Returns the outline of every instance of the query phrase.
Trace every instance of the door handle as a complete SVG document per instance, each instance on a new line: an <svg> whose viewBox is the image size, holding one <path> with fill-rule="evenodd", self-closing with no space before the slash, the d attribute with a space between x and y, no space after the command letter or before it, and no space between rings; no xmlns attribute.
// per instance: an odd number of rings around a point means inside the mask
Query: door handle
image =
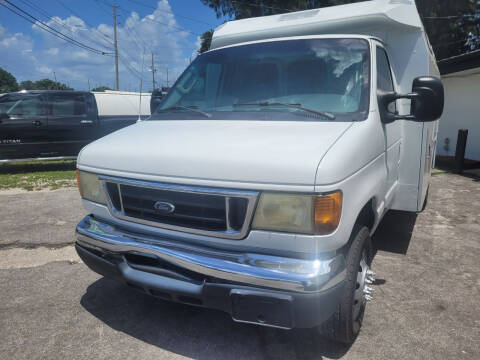
<svg viewBox="0 0 480 360"><path fill-rule="evenodd" d="M41 126L42 124L42 122L38 120L33 120L32 123L34 126Z"/></svg>
<svg viewBox="0 0 480 360"><path fill-rule="evenodd" d="M81 124L93 124L93 120L81 120Z"/></svg>

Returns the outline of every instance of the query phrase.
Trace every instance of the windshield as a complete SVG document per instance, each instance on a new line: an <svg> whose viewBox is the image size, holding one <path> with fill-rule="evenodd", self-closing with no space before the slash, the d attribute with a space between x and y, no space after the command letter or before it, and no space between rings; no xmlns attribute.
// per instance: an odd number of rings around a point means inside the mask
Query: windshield
<svg viewBox="0 0 480 360"><path fill-rule="evenodd" d="M367 41L362 39L332 38L328 39L301 39L266 42L230 47L205 53L197 58L187 69L177 81L165 99L157 108L153 119L161 119L166 117L156 115L176 113L188 114L188 118L213 118L229 114L250 112L274 112L278 118L278 113L311 115L314 113L328 116L318 117L318 120L331 121L336 118L358 119L368 113L369 85L369 46Z"/></svg>

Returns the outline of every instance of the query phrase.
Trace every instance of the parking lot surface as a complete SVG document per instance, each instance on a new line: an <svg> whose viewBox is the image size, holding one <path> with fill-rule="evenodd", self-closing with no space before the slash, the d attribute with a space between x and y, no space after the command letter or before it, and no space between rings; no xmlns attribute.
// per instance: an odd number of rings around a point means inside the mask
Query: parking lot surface
<svg viewBox="0 0 480 360"><path fill-rule="evenodd" d="M315 336L307 330L284 331L236 323L225 313L165 302L146 296L95 274L79 261L72 249L75 223L84 215L76 189L29 193L0 193L0 359L171 359L184 358L207 359L331 359L480 359L480 183L478 179L449 174L436 174L432 179L427 209L417 216L398 212L388 213L373 239L377 251L372 265L377 274L374 300L368 304L361 333L351 347L338 346Z"/></svg>

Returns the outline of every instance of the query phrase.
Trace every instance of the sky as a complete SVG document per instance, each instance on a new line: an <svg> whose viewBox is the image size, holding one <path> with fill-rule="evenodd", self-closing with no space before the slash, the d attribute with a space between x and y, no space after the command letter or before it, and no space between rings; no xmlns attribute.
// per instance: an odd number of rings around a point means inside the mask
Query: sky
<svg viewBox="0 0 480 360"><path fill-rule="evenodd" d="M200 44L199 36L205 31L216 27L224 22L225 18L217 19L213 10L203 5L199 0L7 0L12 4L27 12L56 30L94 49L107 53L103 55L80 48L50 34L31 23L0 6L0 67L12 73L19 83L25 80L54 79L78 90L87 90L99 86L114 87L115 79L113 48L113 26L112 1L117 5L117 33L119 53L119 89L127 91L140 91L140 79L143 79L143 90L152 91L152 78L151 65L153 52L157 87L167 85L167 68L169 85L179 76L195 56Z"/></svg>

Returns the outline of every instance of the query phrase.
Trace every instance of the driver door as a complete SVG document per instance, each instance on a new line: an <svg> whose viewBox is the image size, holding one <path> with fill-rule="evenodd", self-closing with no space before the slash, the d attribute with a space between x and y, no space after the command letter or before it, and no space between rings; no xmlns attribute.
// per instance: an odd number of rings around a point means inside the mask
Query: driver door
<svg viewBox="0 0 480 360"><path fill-rule="evenodd" d="M48 148L48 141L46 137L48 134L48 124L43 96L39 94L21 93L5 94L0 99L0 160L32 158L42 157Z"/></svg>
<svg viewBox="0 0 480 360"><path fill-rule="evenodd" d="M387 178L385 193L385 204L388 209L392 203L398 181L400 160L402 130L400 121L395 121L391 123L382 123L385 145L385 167ZM377 84L377 89L383 91L396 91L395 80L387 52L384 47L379 44L376 47ZM389 111L393 113L397 111L396 102L390 103Z"/></svg>

